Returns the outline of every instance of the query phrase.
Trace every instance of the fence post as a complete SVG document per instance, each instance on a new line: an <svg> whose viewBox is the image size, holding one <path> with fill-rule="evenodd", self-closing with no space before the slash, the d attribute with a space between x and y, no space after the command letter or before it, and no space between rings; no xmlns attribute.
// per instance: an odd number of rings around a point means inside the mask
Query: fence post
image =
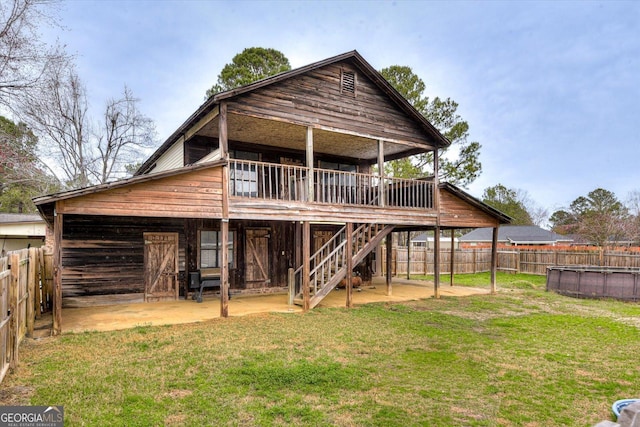
<svg viewBox="0 0 640 427"><path fill-rule="evenodd" d="M477 253L475 248L474 247L472 254L473 254L472 259L473 270L473 274L476 274L477 272Z"/></svg>
<svg viewBox="0 0 640 427"><path fill-rule="evenodd" d="M11 347L11 353L10 366L13 370L17 368L18 358L19 334L19 316L18 312L19 286L20 258L18 253L11 253L9 256L11 275L9 295L9 309L11 314L9 331L10 337L9 344Z"/></svg>
<svg viewBox="0 0 640 427"><path fill-rule="evenodd" d="M44 280L43 267L42 263L44 256L44 248L36 248L36 259L34 265L35 273L34 277L35 289L34 301L35 319L39 319L41 316L42 304L42 300L41 283L44 285ZM44 292L44 287L43 285L42 289Z"/></svg>
<svg viewBox="0 0 640 427"><path fill-rule="evenodd" d="M28 337L33 337L35 314L35 305L36 285L37 279L36 274L37 248L29 248L28 253L27 293L28 292L26 304L26 333Z"/></svg>

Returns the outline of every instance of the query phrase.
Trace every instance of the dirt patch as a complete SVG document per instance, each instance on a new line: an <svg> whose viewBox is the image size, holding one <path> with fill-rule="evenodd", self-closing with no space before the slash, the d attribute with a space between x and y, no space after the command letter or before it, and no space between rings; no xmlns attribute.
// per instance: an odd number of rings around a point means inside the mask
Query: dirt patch
<svg viewBox="0 0 640 427"><path fill-rule="evenodd" d="M23 386L15 386L11 387L0 389L0 405L5 406L17 406L28 405L31 397L35 390L33 387Z"/></svg>

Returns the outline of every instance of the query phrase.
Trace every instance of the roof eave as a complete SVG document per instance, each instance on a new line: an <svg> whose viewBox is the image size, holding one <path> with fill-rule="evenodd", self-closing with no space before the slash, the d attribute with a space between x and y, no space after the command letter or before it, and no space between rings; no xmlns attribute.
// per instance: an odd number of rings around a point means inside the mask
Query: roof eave
<svg viewBox="0 0 640 427"><path fill-rule="evenodd" d="M191 172L202 169L219 166L225 164L226 160L221 159L212 162L200 163L157 173L151 174L146 174L108 183L95 185L90 187L86 187L44 196L37 197L32 199L35 205L40 211L40 206L58 201L100 192L120 188L129 185L136 184Z"/></svg>

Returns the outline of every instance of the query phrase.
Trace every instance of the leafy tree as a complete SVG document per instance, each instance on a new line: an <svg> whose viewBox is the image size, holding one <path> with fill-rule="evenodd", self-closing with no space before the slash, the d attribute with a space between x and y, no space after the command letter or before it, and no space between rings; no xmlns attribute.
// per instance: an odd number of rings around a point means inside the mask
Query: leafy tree
<svg viewBox="0 0 640 427"><path fill-rule="evenodd" d="M426 88L425 82L415 74L410 67L396 65L380 70L383 77L423 115L452 143L449 147L438 151L439 163L439 176L442 180L466 187L480 175L482 167L479 159L480 143L468 141L469 133L469 125L457 113L458 104L449 98L443 99L436 97L431 100L423 94ZM433 173L433 153L430 152L388 163L387 173L406 178L422 176L426 173Z"/></svg>
<svg viewBox="0 0 640 427"><path fill-rule="evenodd" d="M55 179L45 173L44 166L39 161L36 150L38 140L32 131L23 123L16 123L0 115L0 211L13 213L30 212L35 212L35 205L31 202L32 198L47 192L55 191L58 187Z"/></svg>
<svg viewBox="0 0 640 427"><path fill-rule="evenodd" d="M292 69L289 61L283 53L277 50L269 48L253 47L245 49L240 53L234 56L231 63L226 64L218 76L217 84L211 87L206 93L206 99L217 93L249 84L262 79Z"/></svg>
<svg viewBox="0 0 640 427"><path fill-rule="evenodd" d="M599 188L592 191L586 196L580 196L571 203L568 209L564 209L554 212L550 219L554 230L578 234L590 242L601 248L625 237L626 228L629 218L628 209L617 198L613 192Z"/></svg>
<svg viewBox="0 0 640 427"><path fill-rule="evenodd" d="M531 215L526 208L529 202L529 198L527 194L521 190L510 189L501 184L495 186L486 188L483 194L483 202L510 216L513 220L512 225L533 225L534 223Z"/></svg>
<svg viewBox="0 0 640 427"><path fill-rule="evenodd" d="M572 213L563 209L554 212L549 219L552 226L551 229L553 232L564 235L569 234L574 234L577 228L577 220Z"/></svg>

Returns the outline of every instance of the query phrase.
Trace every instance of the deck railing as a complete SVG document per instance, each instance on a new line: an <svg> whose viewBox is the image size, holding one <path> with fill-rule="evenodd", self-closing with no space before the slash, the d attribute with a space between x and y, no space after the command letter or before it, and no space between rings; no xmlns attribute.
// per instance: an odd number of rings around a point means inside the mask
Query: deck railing
<svg viewBox="0 0 640 427"><path fill-rule="evenodd" d="M315 168L313 172L313 184L309 192L309 169L301 166L285 165L245 160L231 159L230 164L230 192L231 196L270 200L275 200L347 205L382 206L405 208L434 209L434 181L430 179L407 179L384 177L382 185L380 185L380 177L376 175Z"/></svg>

